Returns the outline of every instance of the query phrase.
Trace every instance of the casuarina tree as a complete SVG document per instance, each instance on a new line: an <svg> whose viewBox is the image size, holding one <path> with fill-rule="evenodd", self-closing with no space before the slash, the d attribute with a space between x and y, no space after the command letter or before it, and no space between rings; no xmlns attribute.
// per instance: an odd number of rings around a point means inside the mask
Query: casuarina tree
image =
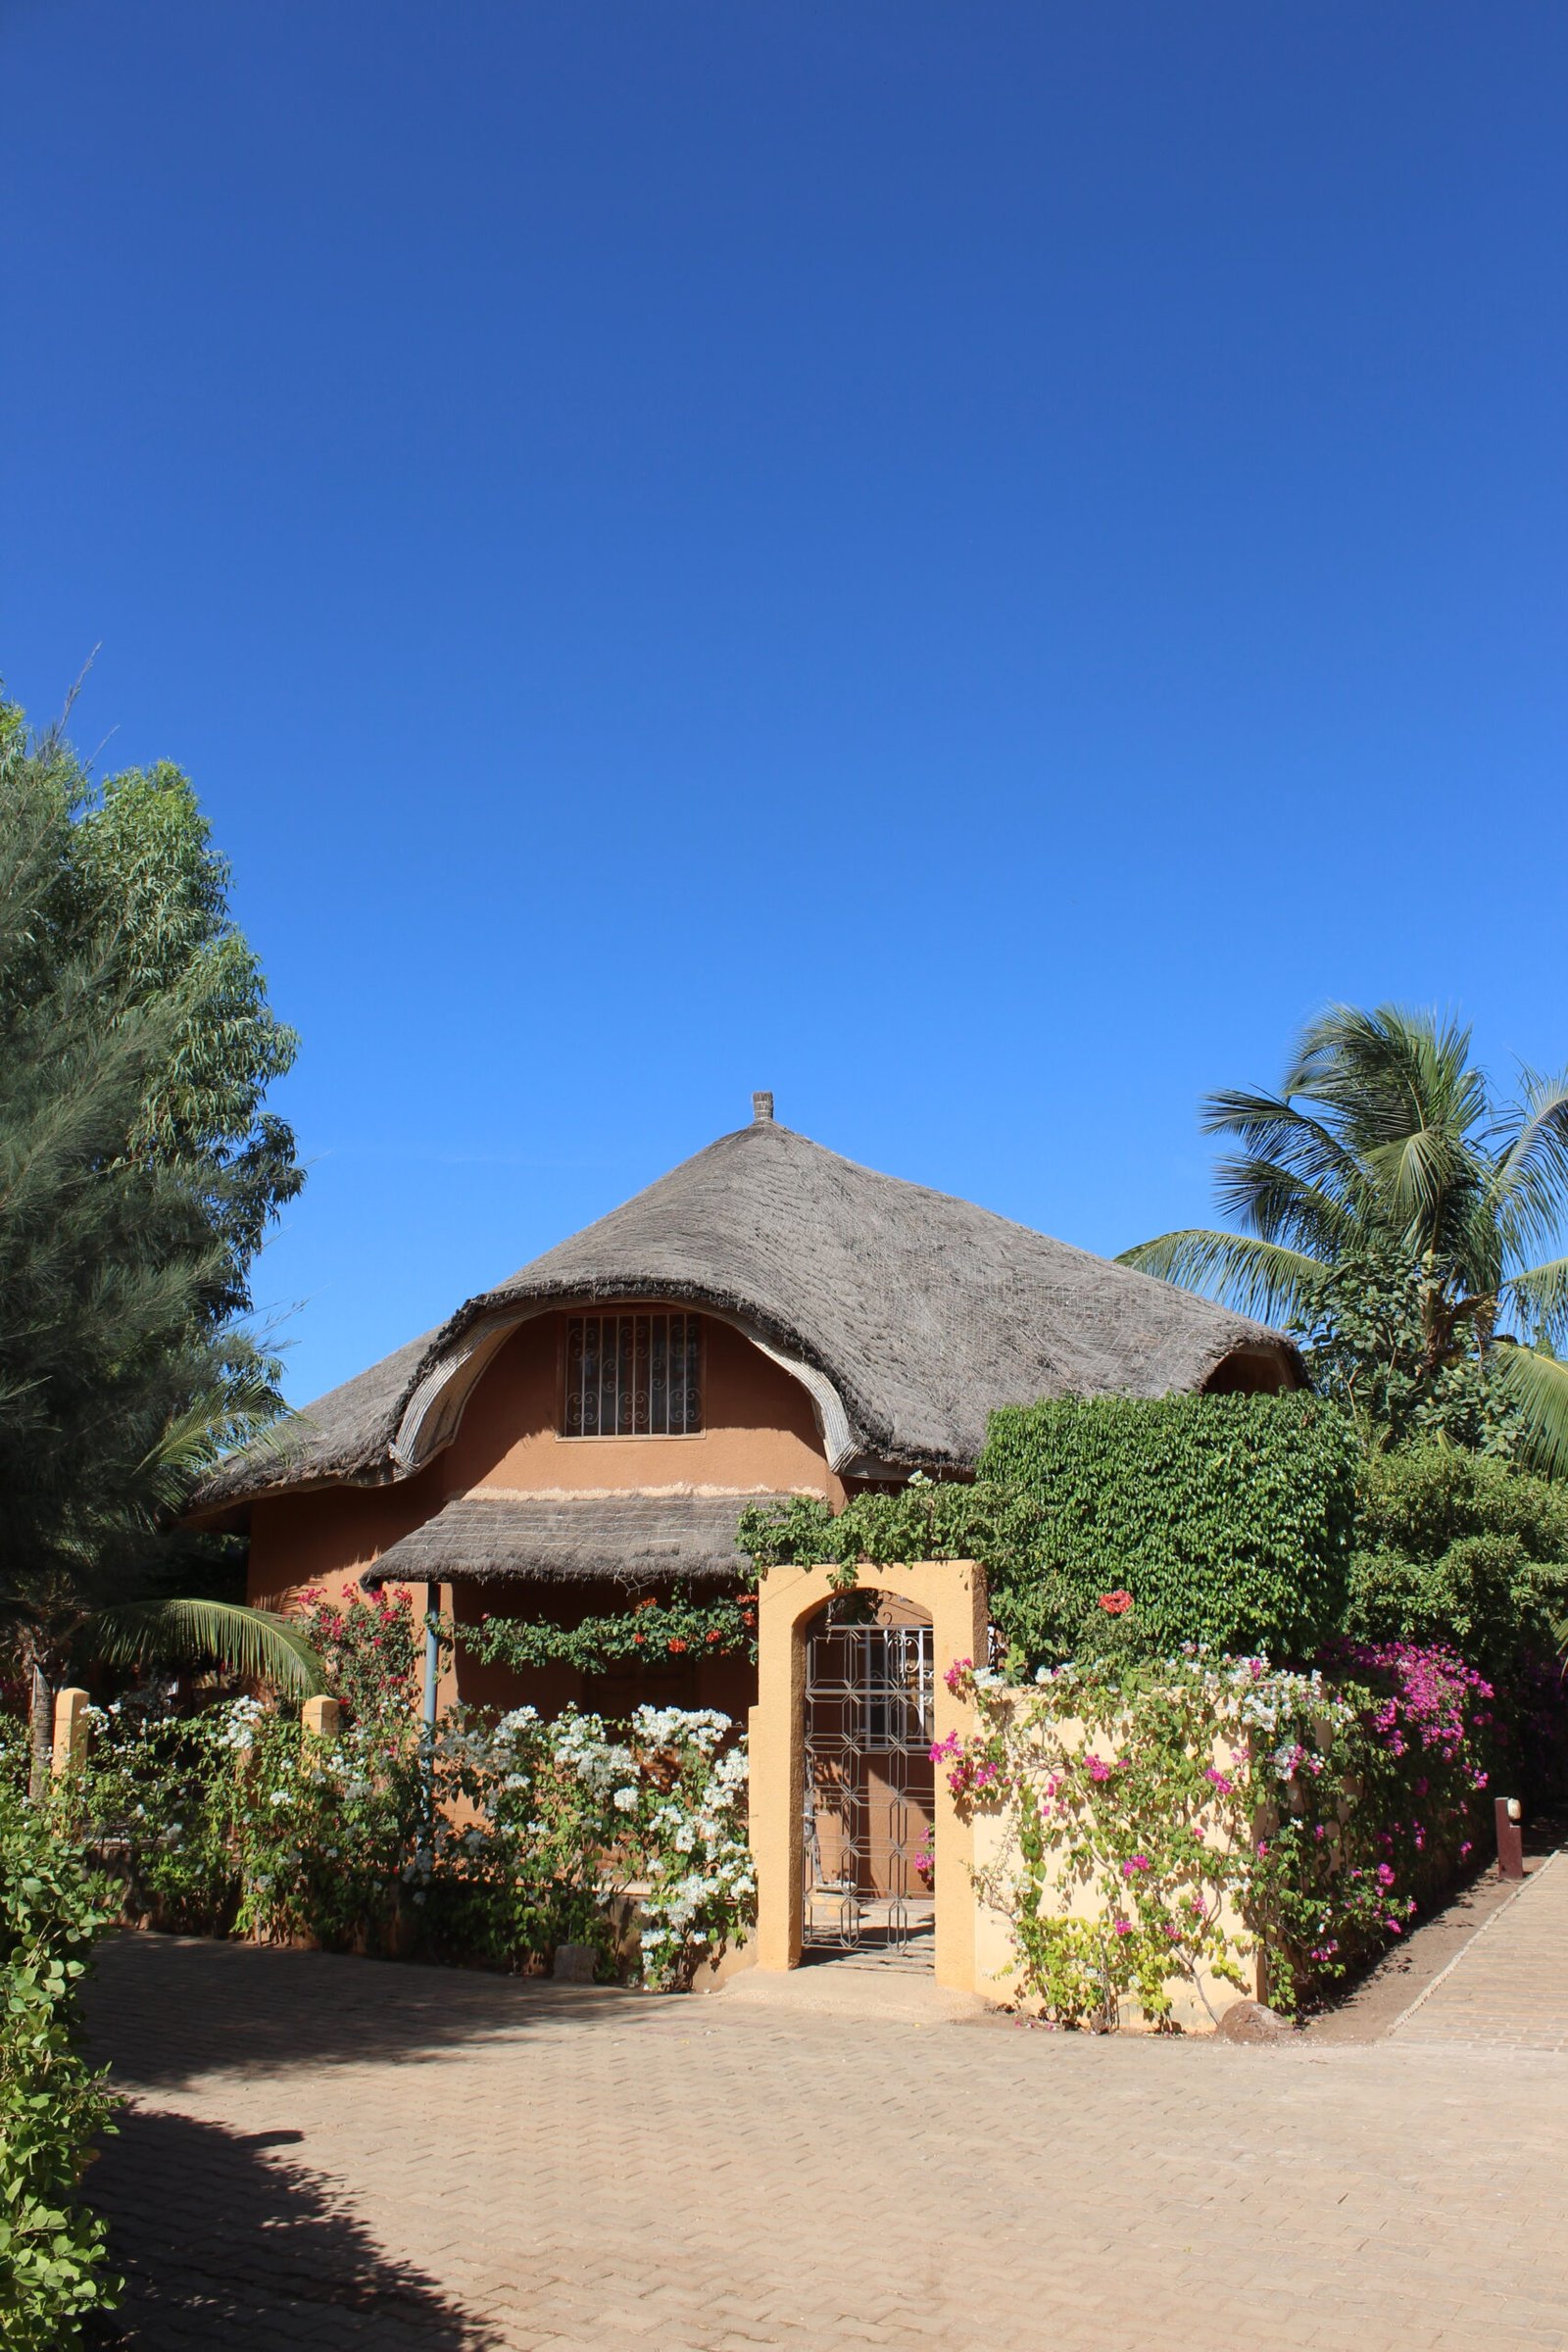
<svg viewBox="0 0 1568 2352"><path fill-rule="evenodd" d="M0 1629L31 1683L35 1758L47 1740L51 1688L83 1637L123 1653L193 1650L311 1688L315 1663L297 1637L258 1613L172 1596L170 1525L191 1484L227 1445L263 1430L280 1409L275 1365L248 1328L250 1263L271 1217L301 1184L291 1133L261 1107L267 1084L289 1066L295 1040L270 1014L258 963L227 912L227 879L186 780L171 767L126 774L95 793L60 735L29 740L20 711L0 705Z"/></svg>

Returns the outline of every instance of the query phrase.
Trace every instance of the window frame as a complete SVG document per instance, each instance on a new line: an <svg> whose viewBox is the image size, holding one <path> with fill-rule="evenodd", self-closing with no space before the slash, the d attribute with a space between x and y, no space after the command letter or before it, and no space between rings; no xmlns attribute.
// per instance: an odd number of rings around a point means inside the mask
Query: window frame
<svg viewBox="0 0 1568 2352"><path fill-rule="evenodd" d="M559 1317L556 1441L574 1445L600 1443L679 1443L701 1438L707 1433L708 1376L708 1317L702 1310L681 1304L642 1299L588 1305L562 1310ZM615 1321L679 1317L697 1326L697 1426L676 1430L587 1431L568 1427L568 1392L571 1326L576 1323Z"/></svg>

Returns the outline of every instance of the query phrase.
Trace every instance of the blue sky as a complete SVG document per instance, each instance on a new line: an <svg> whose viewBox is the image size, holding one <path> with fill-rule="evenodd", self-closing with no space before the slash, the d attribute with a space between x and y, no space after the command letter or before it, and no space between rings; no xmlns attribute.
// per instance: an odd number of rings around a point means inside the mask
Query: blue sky
<svg viewBox="0 0 1568 2352"><path fill-rule="evenodd" d="M106 767L172 756L193 774L236 875L236 906L304 1048L277 1104L297 1122L312 1179L260 1268L260 1295L287 1316L296 1400L350 1374L748 1115L752 1088L773 1087L781 1117L840 1151L1106 1251L1209 1211L1202 1090L1276 1076L1295 1028L1326 1000L1442 1002L1470 1015L1489 1063L1568 1060L1563 976L1568 16L1553 5L1066 5L908 0L4 0L0 212L10 354L0 392L6 512L0 670L41 718L101 642L74 730Z"/></svg>

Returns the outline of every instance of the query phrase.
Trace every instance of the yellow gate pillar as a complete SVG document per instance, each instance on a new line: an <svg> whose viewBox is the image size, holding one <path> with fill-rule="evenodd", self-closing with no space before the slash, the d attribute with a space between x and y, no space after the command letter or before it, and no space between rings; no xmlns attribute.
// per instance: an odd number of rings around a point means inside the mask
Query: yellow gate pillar
<svg viewBox="0 0 1568 2352"><path fill-rule="evenodd" d="M87 1752L89 1693L84 1688L69 1687L60 1690L56 1696L53 1721L52 1771L56 1777L78 1769L84 1764Z"/></svg>
<svg viewBox="0 0 1568 2352"><path fill-rule="evenodd" d="M769 1569L760 1581L758 1613L759 1699L750 1716L750 1839L758 1881L757 1966L765 1970L791 1970L801 1959L804 1881L806 1628L809 1620L842 1589L843 1569L792 1566ZM932 1623L935 1739L967 1738L972 1728L972 1708L947 1689L946 1673L957 1659L985 1663L989 1634L988 1597L983 1570L973 1562L928 1562L911 1565L859 1565L855 1589L902 1597L925 1611ZM938 1984L965 1992L976 1989L975 1936L976 1898L972 1883L972 1838L939 1765L935 1778L935 1972Z"/></svg>

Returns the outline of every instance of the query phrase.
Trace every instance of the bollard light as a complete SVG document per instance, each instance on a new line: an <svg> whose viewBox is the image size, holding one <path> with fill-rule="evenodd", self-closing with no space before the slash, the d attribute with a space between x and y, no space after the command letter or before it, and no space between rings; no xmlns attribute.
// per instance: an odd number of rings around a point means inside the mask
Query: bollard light
<svg viewBox="0 0 1568 2352"><path fill-rule="evenodd" d="M1525 1875L1521 1828L1523 1808L1520 1798L1499 1796L1494 1801L1498 1861L1501 1876L1506 1879L1522 1879Z"/></svg>

